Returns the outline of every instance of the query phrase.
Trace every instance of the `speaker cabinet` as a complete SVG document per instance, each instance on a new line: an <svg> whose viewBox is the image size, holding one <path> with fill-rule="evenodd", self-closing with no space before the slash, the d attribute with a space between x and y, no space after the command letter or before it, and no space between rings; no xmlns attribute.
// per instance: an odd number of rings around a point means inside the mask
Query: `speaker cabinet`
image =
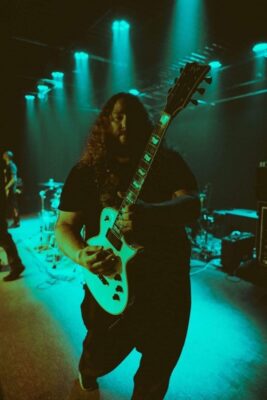
<svg viewBox="0 0 267 400"><path fill-rule="evenodd" d="M233 274L237 269L242 261L252 260L253 255L253 251L255 243L255 235L248 232L238 233L234 233L222 239L221 258L221 263L224 271Z"/></svg>
<svg viewBox="0 0 267 400"><path fill-rule="evenodd" d="M265 267L267 271L267 201L259 201L258 204L258 211L259 217L257 229L256 242L256 250L257 258L258 262L261 267Z"/></svg>

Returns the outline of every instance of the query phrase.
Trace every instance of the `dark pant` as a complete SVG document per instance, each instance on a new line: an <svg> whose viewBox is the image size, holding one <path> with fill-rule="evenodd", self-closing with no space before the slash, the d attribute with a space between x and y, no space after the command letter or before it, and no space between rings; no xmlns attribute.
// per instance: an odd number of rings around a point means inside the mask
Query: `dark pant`
<svg viewBox="0 0 267 400"><path fill-rule="evenodd" d="M7 198L7 203L8 215L13 219L14 223L19 223L20 219L18 204L18 196L16 192L12 191L11 190Z"/></svg>
<svg viewBox="0 0 267 400"><path fill-rule="evenodd" d="M106 374L112 370L135 348L142 354L140 364L134 378L134 389L132 400L162 400L167 391L171 374L180 356L184 343L188 326L191 302L188 268L178 271L177 266L159 265L159 262L153 262L153 276L151 276L151 261L143 260L142 269L137 270L137 277L143 283L135 285L135 302L119 317L109 316L101 309L86 288L86 295L82 305L82 313L85 324L89 330L83 344L83 350L79 366L80 372L85 376L99 377ZM166 274L166 268L171 272Z"/></svg>
<svg viewBox="0 0 267 400"><path fill-rule="evenodd" d="M14 242L12 237L9 233L7 229L7 224L6 220L1 217L0 218L0 246L2 246L6 252L7 254L9 264L12 271L16 271L19 266L21 266L21 260L18 253L17 248Z"/></svg>

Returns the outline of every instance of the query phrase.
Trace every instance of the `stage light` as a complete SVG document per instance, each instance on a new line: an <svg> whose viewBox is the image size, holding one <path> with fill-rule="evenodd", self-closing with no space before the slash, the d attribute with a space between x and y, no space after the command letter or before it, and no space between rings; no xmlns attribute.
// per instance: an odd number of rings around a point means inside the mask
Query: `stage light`
<svg viewBox="0 0 267 400"><path fill-rule="evenodd" d="M122 31L129 30L130 26L130 25L127 21L123 20L117 20L112 23L112 29L118 31L116 30Z"/></svg>
<svg viewBox="0 0 267 400"><path fill-rule="evenodd" d="M89 54L85 52L81 51L77 52L76 53L75 51L74 56L77 60L87 60L89 58Z"/></svg>
<svg viewBox="0 0 267 400"><path fill-rule="evenodd" d="M111 57L112 62L110 66L110 72L108 81L110 86L108 90L111 92L122 91L128 91L135 83L135 70L133 52L131 41L130 32L130 27L129 23L124 20L115 20L112 25L112 34Z"/></svg>
<svg viewBox="0 0 267 400"><path fill-rule="evenodd" d="M217 69L221 67L222 66L221 62L216 60L217 61L213 61L209 62L210 67L213 69Z"/></svg>
<svg viewBox="0 0 267 400"><path fill-rule="evenodd" d="M54 81L55 87L59 88L63 88L63 80L64 74L63 72L55 71L51 73L52 77Z"/></svg>
<svg viewBox="0 0 267 400"><path fill-rule="evenodd" d="M129 92L131 94L137 96L140 94L140 91L136 89L130 89Z"/></svg>
<svg viewBox="0 0 267 400"><path fill-rule="evenodd" d="M262 43L258 43L253 46L252 51L257 55L267 57L267 43L265 42L260 42Z"/></svg>
<svg viewBox="0 0 267 400"><path fill-rule="evenodd" d="M62 80L64 76L64 73L63 72L55 71L51 73L51 74L53 78L53 79L58 80Z"/></svg>
<svg viewBox="0 0 267 400"><path fill-rule="evenodd" d="M38 86L37 84L37 88L40 93L45 93L49 91L49 87L46 85L39 84Z"/></svg>
<svg viewBox="0 0 267 400"><path fill-rule="evenodd" d="M27 94L24 96L26 100L33 101L35 98L35 96L30 94Z"/></svg>
<svg viewBox="0 0 267 400"><path fill-rule="evenodd" d="M48 93L50 89L47 85L39 84L37 85L38 93L38 97L41 101L42 100L46 99L47 93Z"/></svg>

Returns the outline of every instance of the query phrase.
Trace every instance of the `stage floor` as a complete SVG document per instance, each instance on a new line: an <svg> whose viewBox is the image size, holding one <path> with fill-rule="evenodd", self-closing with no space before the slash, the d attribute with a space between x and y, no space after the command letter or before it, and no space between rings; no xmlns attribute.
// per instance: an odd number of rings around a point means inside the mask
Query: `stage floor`
<svg viewBox="0 0 267 400"><path fill-rule="evenodd" d="M133 377L140 360L140 354L134 350L114 371L99 379L101 393L89 395L80 391L77 381L77 366L85 333L79 307L83 297L83 278L79 267L64 257L53 245L53 234L48 231L43 236L40 231L40 219L35 214L22 219L21 227L10 230L18 248L26 269L21 278L13 282L0 281L1 308L0 313L1 336L0 357L0 400L77 400L85 399L122 400L130 399L133 386ZM267 354L266 319L266 288L245 281L236 276L230 276L222 271L219 255L219 242L214 242L212 258L205 260L198 251L193 252L191 267L192 297L192 311L187 339L181 358L173 373L166 400L213 400L217 398L227 400L261 400L266 397L266 358ZM1 278L7 273L9 267L2 267Z"/></svg>

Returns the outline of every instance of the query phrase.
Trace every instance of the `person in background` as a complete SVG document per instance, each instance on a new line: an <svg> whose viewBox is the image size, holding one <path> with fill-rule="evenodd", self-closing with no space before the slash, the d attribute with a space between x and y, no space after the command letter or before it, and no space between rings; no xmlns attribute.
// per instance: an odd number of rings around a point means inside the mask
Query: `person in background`
<svg viewBox="0 0 267 400"><path fill-rule="evenodd" d="M18 251L11 235L8 231L7 218L6 219L7 201L5 189L4 168L3 162L4 161L0 160L0 211L1 209L0 218L0 245L5 251L7 255L8 261L10 268L10 273L3 278L4 281L12 281L18 279L20 275L25 269L25 268L18 253Z"/></svg>
<svg viewBox="0 0 267 400"><path fill-rule="evenodd" d="M3 153L3 159L5 164L4 169L5 192L7 199L7 212L11 214L13 221L12 225L9 227L15 228L20 226L20 219L18 205L18 182L17 167L13 160L14 156L13 152L9 150Z"/></svg>

